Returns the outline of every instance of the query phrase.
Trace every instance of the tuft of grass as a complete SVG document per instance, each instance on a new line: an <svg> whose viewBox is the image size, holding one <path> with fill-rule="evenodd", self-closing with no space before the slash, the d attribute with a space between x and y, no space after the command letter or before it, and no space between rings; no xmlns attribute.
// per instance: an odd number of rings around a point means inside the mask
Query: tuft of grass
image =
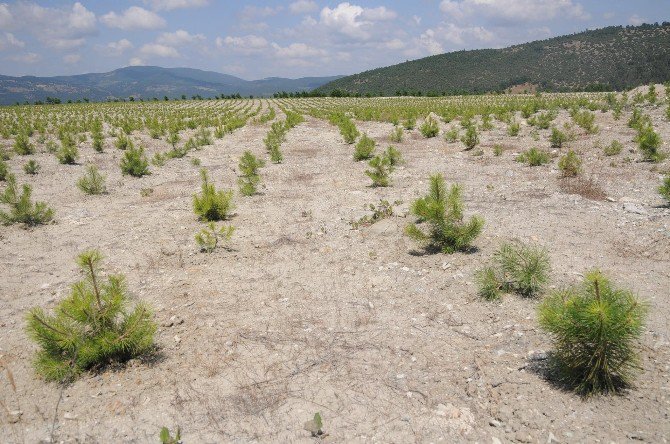
<svg viewBox="0 0 670 444"><path fill-rule="evenodd" d="M551 355L551 368L558 381L572 388L585 397L599 393L611 393L630 386L639 367L637 344L643 331L647 308L628 290L618 288L599 271L595 270L587 274L582 285L553 293L538 308L540 326L551 335L554 349Z"/></svg>
<svg viewBox="0 0 670 444"><path fill-rule="evenodd" d="M430 177L430 187L428 195L417 200L411 205L411 211L419 220L423 224L428 226L426 231L422 230L418 225L413 223L406 226L405 232L408 236L421 244L428 249L435 249L447 254L467 250L475 238L479 236L484 224L484 220L478 216L474 216L465 223L463 213L462 188L458 185L454 185L447 191L444 176L437 174Z"/></svg>
<svg viewBox="0 0 670 444"><path fill-rule="evenodd" d="M36 372L48 381L64 382L73 380L83 372L93 368L99 368L111 362L124 362L132 358L143 355L153 349L156 327L151 310L147 305L140 303L131 308L124 277L119 275L108 276L106 283L101 280L99 270L102 255L96 250L89 250L79 255L77 262L86 277L72 286L71 294L58 304L53 314L48 314L42 309L37 307L30 310L27 316L27 333L40 347L34 362Z"/></svg>
<svg viewBox="0 0 670 444"><path fill-rule="evenodd" d="M527 297L534 297L541 293L549 279L550 265L549 258L545 249L530 245L505 243L494 253L493 264L479 271L476 276L480 296L488 300L499 300L503 293L515 293Z"/></svg>

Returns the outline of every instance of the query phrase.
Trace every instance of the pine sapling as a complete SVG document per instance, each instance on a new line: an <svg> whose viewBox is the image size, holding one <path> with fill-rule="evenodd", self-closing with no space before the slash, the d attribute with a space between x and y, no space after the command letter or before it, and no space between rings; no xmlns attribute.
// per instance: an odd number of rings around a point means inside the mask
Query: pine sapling
<svg viewBox="0 0 670 444"><path fill-rule="evenodd" d="M23 166L24 172L29 175L36 175L39 173L40 167L39 163L35 160L31 159Z"/></svg>
<svg viewBox="0 0 670 444"><path fill-rule="evenodd" d="M439 132L439 126L437 121L430 114L424 121L420 127L420 131L425 138L432 138L437 136Z"/></svg>
<svg viewBox="0 0 670 444"><path fill-rule="evenodd" d="M466 134L463 136L461 140L465 145L467 150L473 150L479 142L479 137L476 128L473 124L468 126L466 130Z"/></svg>
<svg viewBox="0 0 670 444"><path fill-rule="evenodd" d="M61 139L61 148L56 152L56 156L59 162L66 165L72 165L76 163L79 153L76 143L73 137L69 134L65 134Z"/></svg>
<svg viewBox="0 0 670 444"><path fill-rule="evenodd" d="M363 134L355 148L354 157L355 161L367 160L373 157L373 155L375 148L375 141L367 136L367 134Z"/></svg>
<svg viewBox="0 0 670 444"><path fill-rule="evenodd" d="M46 203L42 202L37 202L33 203L31 200L32 190L31 185L23 184L21 194L19 194L18 186L14 175L9 174L7 178L7 186L4 192L0 196L0 203L8 205L10 209L9 213L0 210L0 221L5 225L9 225L18 223L22 223L28 226L34 226L49 223L53 218L53 210L48 207Z"/></svg>
<svg viewBox="0 0 670 444"><path fill-rule="evenodd" d="M427 249L436 250L449 254L459 251L467 250L475 238L480 234L484 224L483 219L474 215L468 222L464 221L463 213L462 188L458 185L452 185L448 192L444 178L440 173L430 177L430 189L428 195L415 201L411 207L411 211L420 221L428 226L426 232L415 224L409 224L405 231L408 236L421 244Z"/></svg>
<svg viewBox="0 0 670 444"><path fill-rule="evenodd" d="M561 148L563 145L567 140L567 135L555 127L552 127L552 132L550 137L551 147L554 148Z"/></svg>
<svg viewBox="0 0 670 444"><path fill-rule="evenodd" d="M104 283L98 268L103 256L96 250L83 252L78 258L77 262L86 278L74 284L70 295L58 304L53 314L48 314L42 309L37 307L30 310L27 316L27 333L40 347L34 362L36 372L48 381L68 382L76 379L82 372L95 368L100 368L112 362L123 362L150 352L153 348L156 327L151 310L146 304L138 303L132 308L123 275L110 275Z"/></svg>
<svg viewBox="0 0 670 444"><path fill-rule="evenodd" d="M537 148L533 147L525 152L518 155L515 159L518 162L526 163L530 166L540 166L549 162L550 158L548 153Z"/></svg>
<svg viewBox="0 0 670 444"><path fill-rule="evenodd" d="M7 178L9 174L9 167L5 161L1 159L0 160L0 181L5 181Z"/></svg>
<svg viewBox="0 0 670 444"><path fill-rule="evenodd" d="M389 176L393 169L389 157L383 154L384 155L378 155L369 160L368 164L371 169L365 171L365 174L372 179L373 183L372 184L373 187L386 187L390 185L390 180Z"/></svg>
<svg viewBox="0 0 670 444"><path fill-rule="evenodd" d="M31 144L28 136L25 132L21 132L17 134L14 144L14 150L17 154L22 155L29 155L34 154L35 150L33 144Z"/></svg>
<svg viewBox="0 0 670 444"><path fill-rule="evenodd" d="M265 162L262 160L255 157L251 152L247 150L240 159L239 165L238 166L242 175L238 181L238 183L241 193L246 196L251 196L256 194L258 186L260 182L260 177L258 169L265 166Z"/></svg>
<svg viewBox="0 0 670 444"><path fill-rule="evenodd" d="M389 146L384 154L388 159L391 166L394 167L400 165L404 162L401 152L393 146Z"/></svg>
<svg viewBox="0 0 670 444"><path fill-rule="evenodd" d="M95 165L89 165L86 170L86 172L77 182L77 187L86 194L91 195L98 195L106 193L105 176L100 173Z"/></svg>
<svg viewBox="0 0 670 444"><path fill-rule="evenodd" d="M201 173L202 182L200 194L195 194L193 198L193 206L195 214L203 221L217 221L228 219L234 207L232 201L233 195L233 191L216 190L215 185L209 182L208 176L206 170L202 168Z"/></svg>
<svg viewBox="0 0 670 444"><path fill-rule="evenodd" d="M134 177L141 177L150 174L148 167L149 163L144 153L144 148L140 146L139 148L130 147L125 152L120 165L123 175L130 175Z"/></svg>
<svg viewBox="0 0 670 444"><path fill-rule="evenodd" d="M584 396L614 392L631 385L635 374L639 369L638 345L644 326L647 307L636 298L631 291L618 288L599 271L595 270L587 274L581 286L555 292L544 300L538 309L540 326L551 335L554 348L550 356L551 369L556 379Z"/></svg>
<svg viewBox="0 0 670 444"><path fill-rule="evenodd" d="M665 178L662 184L659 188L658 190L661 196L667 200L669 206L670 204L670 174L665 177Z"/></svg>
<svg viewBox="0 0 670 444"><path fill-rule="evenodd" d="M403 141L404 133L403 128L400 126L396 125L392 131L389 137L391 141L396 143L400 143Z"/></svg>
<svg viewBox="0 0 670 444"><path fill-rule="evenodd" d="M572 150L571 150L559 159L558 165L559 169L562 173L563 177L574 177L581 173L582 167L582 161L578 155Z"/></svg>
<svg viewBox="0 0 670 444"><path fill-rule="evenodd" d="M198 233L195 236L196 243L202 252L212 253L216 249L219 244L223 244L230 240L235 229L232 225L217 227L214 222L211 222Z"/></svg>

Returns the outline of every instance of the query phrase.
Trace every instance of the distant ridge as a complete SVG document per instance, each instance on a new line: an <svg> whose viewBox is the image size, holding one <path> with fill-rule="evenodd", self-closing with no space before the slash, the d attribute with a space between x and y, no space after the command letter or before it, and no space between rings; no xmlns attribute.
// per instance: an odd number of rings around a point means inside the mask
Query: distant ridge
<svg viewBox="0 0 670 444"><path fill-rule="evenodd" d="M69 76L39 77L31 76L13 77L0 75L0 104L7 104L42 101L49 97L55 97L63 101L87 98L93 101L127 98L133 96L138 99L147 99L168 97L172 99L186 95L189 99L193 96L212 97L223 94L230 95L237 93L243 96L269 96L275 93L284 91L289 92L310 91L340 76L291 79L274 77L260 80L249 81L230 75L188 68L166 68L151 66L133 66L119 69L105 73L94 73Z"/></svg>
<svg viewBox="0 0 670 444"><path fill-rule="evenodd" d="M596 89L620 90L652 82L670 81L670 23L665 22L660 25L616 26L517 45L502 49L491 49L460 51L433 56L343 77L319 87L318 91L329 93L335 90L351 93L386 95L421 93L442 94L500 92L520 85L551 91L566 91Z"/></svg>

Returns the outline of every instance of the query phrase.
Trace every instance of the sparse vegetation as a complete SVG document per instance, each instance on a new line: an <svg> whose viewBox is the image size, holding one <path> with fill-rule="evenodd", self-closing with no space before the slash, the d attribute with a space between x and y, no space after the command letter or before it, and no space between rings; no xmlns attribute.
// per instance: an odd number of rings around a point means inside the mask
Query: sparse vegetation
<svg viewBox="0 0 670 444"><path fill-rule="evenodd" d="M608 156L614 156L620 154L623 148L623 145L617 140L613 140L612 142L603 149L605 155Z"/></svg>
<svg viewBox="0 0 670 444"><path fill-rule="evenodd" d="M238 166L241 173L241 176L238 182L241 194L248 196L256 194L258 185L260 182L260 177L258 169L265 166L265 162L255 157L251 152L246 150L241 158Z"/></svg>
<svg viewBox="0 0 670 444"><path fill-rule="evenodd" d="M39 173L40 167L39 163L35 160L34 159L30 159L23 167L24 172L29 175L36 175Z"/></svg>
<svg viewBox="0 0 670 444"><path fill-rule="evenodd" d="M400 126L395 126L391 133L389 137L391 141L398 143L402 143L404 136L404 132L402 127Z"/></svg>
<svg viewBox="0 0 670 444"><path fill-rule="evenodd" d="M100 368L112 362L124 362L132 358L146 354L154 348L153 338L156 328L151 310L146 304L140 303L131 308L124 277L120 275L109 275L105 284L101 279L99 269L102 256L97 250L89 250L79 255L77 263L87 278L73 285L71 294L58 304L52 315L48 314L41 308L32 308L27 317L27 333L41 347L34 362L36 372L48 381L66 382L76 379L82 372L94 368Z"/></svg>
<svg viewBox="0 0 670 444"><path fill-rule="evenodd" d="M20 132L16 137L14 144L14 150L17 154L22 155L29 155L34 154L35 149L34 148L34 144L30 143L29 138L24 132Z"/></svg>
<svg viewBox="0 0 670 444"><path fill-rule="evenodd" d="M24 184L20 193L14 174L9 174L6 179L7 185L4 191L0 196L0 203L9 206L9 212L0 210L0 221L5 225L9 225L21 223L27 226L33 226L45 224L49 222L53 219L53 210L48 207L46 203L42 202L37 202L33 203L31 199L32 193L32 188L29 184Z"/></svg>
<svg viewBox="0 0 670 444"><path fill-rule="evenodd" d="M420 128L421 134L426 138L432 138L437 136L439 132L439 128L438 123L432 116L428 116L424 121Z"/></svg>
<svg viewBox="0 0 670 444"><path fill-rule="evenodd" d="M375 141L367 136L367 134L363 134L359 141L356 145L354 155L354 160L359 161L371 159L373 155L375 148Z"/></svg>
<svg viewBox="0 0 670 444"><path fill-rule="evenodd" d="M639 361L636 346L644 327L646 308L630 291L618 288L600 272L596 270L587 274L581 286L553 293L539 306L539 319L541 327L551 335L554 345L554 349L551 356L553 375L558 381L571 387L584 396L600 393L614 392L631 385L635 373L639 368Z"/></svg>
<svg viewBox="0 0 670 444"><path fill-rule="evenodd" d="M202 252L211 253L221 244L225 243L231 239L235 229L232 225L217 227L214 222L209 222L205 228L195 235L196 243Z"/></svg>
<svg viewBox="0 0 670 444"><path fill-rule="evenodd" d="M130 175L134 177L141 177L150 174L149 168L148 167L149 163L145 156L143 147L136 148L130 147L125 152L120 165L123 175Z"/></svg>
<svg viewBox="0 0 670 444"><path fill-rule="evenodd" d="M89 165L86 170L86 172L77 182L77 186L83 193L90 195L106 194L105 176L103 176L95 165Z"/></svg>
<svg viewBox="0 0 670 444"><path fill-rule="evenodd" d="M393 167L391 163L391 159L385 154L374 156L368 163L370 169L365 171L366 175L372 179L372 187L386 187L390 185L390 174L393 170Z"/></svg>
<svg viewBox="0 0 670 444"><path fill-rule="evenodd" d="M216 190L215 185L209 182L207 171L203 168L200 173L202 181L200 194L195 194L193 198L193 206L195 214L203 221L217 221L226 220L230 215L234 207L232 202L233 192L231 191Z"/></svg>
<svg viewBox="0 0 670 444"><path fill-rule="evenodd" d="M479 137L476 128L473 124L467 127L465 135L463 136L461 140L464 144L466 146L467 150L471 150L476 147L479 142Z"/></svg>
<svg viewBox="0 0 670 444"><path fill-rule="evenodd" d="M552 149L553 148L561 148L566 141L567 141L567 137L566 134L561 131L557 128L556 127L552 127L552 131L550 139Z"/></svg>
<svg viewBox="0 0 670 444"><path fill-rule="evenodd" d="M658 190L661 196L670 204L670 174L668 174L664 179L662 184L659 188Z"/></svg>
<svg viewBox="0 0 670 444"><path fill-rule="evenodd" d="M549 163L550 159L549 154L537 148L533 147L525 152L518 155L515 160L518 162L525 163L531 166L540 166Z"/></svg>
<svg viewBox="0 0 670 444"><path fill-rule="evenodd" d="M383 219L393 216L393 205L398 205L402 202L396 201L392 204L382 198L377 205L373 204L368 204L365 208L371 210L373 215L366 215L356 221L351 221L350 223L353 229L357 229L360 227L365 227L370 226Z"/></svg>
<svg viewBox="0 0 670 444"><path fill-rule="evenodd" d="M581 172L582 168L582 161L576 153L572 150L571 150L559 159L558 165L559 169L562 173L563 177L575 177Z"/></svg>
<svg viewBox="0 0 670 444"><path fill-rule="evenodd" d="M423 231L417 224L409 224L406 228L407 235L430 250L438 250L446 254L467 250L473 241L481 232L484 222L479 216L473 216L468 222L464 221L462 196L462 188L458 185L452 185L448 192L444 178L440 173L430 177L430 189L428 195L415 201L411 207L411 212L418 218L420 223L428 225L427 231Z"/></svg>

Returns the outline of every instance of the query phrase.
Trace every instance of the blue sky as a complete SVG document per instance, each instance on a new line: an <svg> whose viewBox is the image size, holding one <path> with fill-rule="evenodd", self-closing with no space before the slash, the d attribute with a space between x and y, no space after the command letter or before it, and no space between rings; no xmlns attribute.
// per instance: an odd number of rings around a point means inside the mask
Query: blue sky
<svg viewBox="0 0 670 444"><path fill-rule="evenodd" d="M463 49L498 47L611 25L624 25L670 21L670 0L377 0L351 0L347 2L316 0L250 1L209 0L27 1L4 2L0 1L0 74L48 76L107 71L129 65L185 66L232 74L247 79L257 79L271 76L294 77L348 74L439 53Z"/></svg>

